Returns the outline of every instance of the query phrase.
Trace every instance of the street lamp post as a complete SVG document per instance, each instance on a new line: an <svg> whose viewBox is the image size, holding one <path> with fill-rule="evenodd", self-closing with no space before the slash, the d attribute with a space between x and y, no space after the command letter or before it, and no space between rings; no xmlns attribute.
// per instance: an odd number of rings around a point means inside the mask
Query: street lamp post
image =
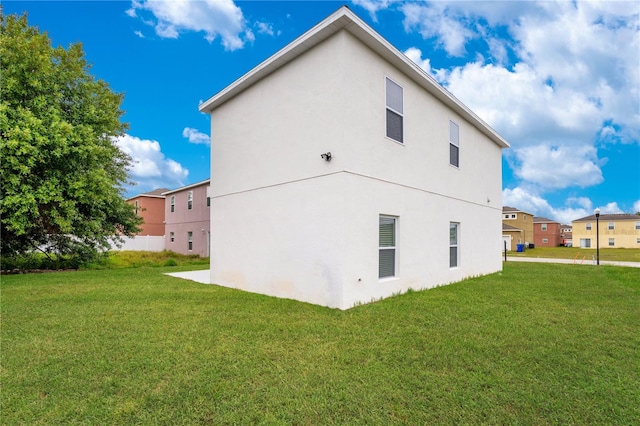
<svg viewBox="0 0 640 426"><path fill-rule="evenodd" d="M597 256L596 254L597 261L597 265L600 265L599 248L599 225L600 209L596 207L595 211L596 223L596 244Z"/></svg>

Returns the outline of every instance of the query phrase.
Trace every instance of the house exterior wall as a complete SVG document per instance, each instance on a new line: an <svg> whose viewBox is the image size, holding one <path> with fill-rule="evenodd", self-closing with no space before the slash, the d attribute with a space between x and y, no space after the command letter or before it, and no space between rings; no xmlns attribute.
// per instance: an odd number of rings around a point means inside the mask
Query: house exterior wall
<svg viewBox="0 0 640 426"><path fill-rule="evenodd" d="M136 200L138 203L138 209L136 213L137 215L142 217L144 221L140 227L141 229L137 235L142 236L163 236L165 228L164 224L165 210L165 201L163 197L156 196L152 197L140 195L127 200L128 203L135 206Z"/></svg>
<svg viewBox="0 0 640 426"><path fill-rule="evenodd" d="M212 111L211 184L211 283L343 309L408 290L427 288L501 270L501 148L347 32L340 31ZM397 216L397 277L378 279L379 215ZM386 75L404 87L404 141L403 145L385 137L385 80ZM449 268L449 222L460 222L460 262L458 268ZM449 166L449 119L460 125L460 167ZM321 160L320 154L331 151L332 162Z"/></svg>
<svg viewBox="0 0 640 426"><path fill-rule="evenodd" d="M502 222L506 224L522 230L520 234L513 233L512 244L511 250L517 250L517 244L525 244L525 247L534 242L534 236L533 215L525 212L517 211L502 211ZM516 215L516 217L512 219L511 215ZM505 218L508 214L509 218Z"/></svg>
<svg viewBox="0 0 640 426"><path fill-rule="evenodd" d="M599 224L599 240L600 248L640 248L640 216L636 219L617 220L613 219L600 219ZM597 243L596 232L597 226L595 218L583 221L573 221L572 238L574 247L591 248L595 249ZM589 240L589 247L585 247L581 244L581 240ZM610 230L608 225L610 222L614 224L614 229ZM613 239L613 245L609 244L609 239ZM586 229L589 223L591 226L591 230Z"/></svg>
<svg viewBox="0 0 640 426"><path fill-rule="evenodd" d="M563 244L560 224L556 222L536 222L534 225L534 231L533 231L535 247L556 247ZM544 225L546 225L546 229L543 229Z"/></svg>
<svg viewBox="0 0 640 426"><path fill-rule="evenodd" d="M165 233L165 243L166 249L183 254L196 254L203 258L209 256L210 233L210 209L207 205L208 187L208 182L196 186L189 186L165 193L165 216L166 220ZM193 191L193 200L192 209L188 209L188 195L189 191ZM171 200L174 196L175 203L174 212L171 211ZM192 239L191 250L189 247L189 232L192 232Z"/></svg>

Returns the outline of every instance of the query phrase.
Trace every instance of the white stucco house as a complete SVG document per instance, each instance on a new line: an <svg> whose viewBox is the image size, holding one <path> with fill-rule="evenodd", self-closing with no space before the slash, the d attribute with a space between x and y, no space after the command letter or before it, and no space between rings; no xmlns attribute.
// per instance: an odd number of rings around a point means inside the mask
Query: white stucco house
<svg viewBox="0 0 640 426"><path fill-rule="evenodd" d="M489 126L347 8L343 7L217 94L200 105L200 111L211 114L211 282L215 284L342 309L412 290L429 288L501 270L501 150L509 144Z"/></svg>

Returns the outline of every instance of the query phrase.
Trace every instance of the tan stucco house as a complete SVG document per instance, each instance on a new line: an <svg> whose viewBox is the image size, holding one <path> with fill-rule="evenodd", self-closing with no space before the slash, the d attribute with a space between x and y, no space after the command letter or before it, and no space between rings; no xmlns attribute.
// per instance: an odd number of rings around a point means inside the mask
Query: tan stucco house
<svg viewBox="0 0 640 426"><path fill-rule="evenodd" d="M518 244L522 244L526 250L530 244L534 244L534 225L533 221L534 215L509 206L502 207L502 228L503 242L506 242L508 250L516 251Z"/></svg>
<svg viewBox="0 0 640 426"><path fill-rule="evenodd" d="M601 248L640 248L640 216L631 214L601 214L599 218L599 226L597 220L595 215L591 215L572 221L573 244L582 248L596 248L597 241L596 234L597 227L599 227L599 243Z"/></svg>

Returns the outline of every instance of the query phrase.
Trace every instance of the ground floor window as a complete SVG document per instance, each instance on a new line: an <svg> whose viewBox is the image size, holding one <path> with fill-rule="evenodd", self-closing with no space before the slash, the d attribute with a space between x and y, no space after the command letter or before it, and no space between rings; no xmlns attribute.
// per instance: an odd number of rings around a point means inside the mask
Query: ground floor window
<svg viewBox="0 0 640 426"><path fill-rule="evenodd" d="M548 239L547 238L543 238L542 241L542 243L548 243Z"/></svg>
<svg viewBox="0 0 640 426"><path fill-rule="evenodd" d="M583 248L590 248L591 246L591 239L586 238L581 238L580 241L580 247Z"/></svg>
<svg viewBox="0 0 640 426"><path fill-rule="evenodd" d="M379 216L379 278L395 277L396 273L396 228L397 218L388 216Z"/></svg>
<svg viewBox="0 0 640 426"><path fill-rule="evenodd" d="M450 267L453 268L457 267L459 263L459 254L458 250L459 244L459 223L451 222L449 227L450 235L450 244L449 253Z"/></svg>
<svg viewBox="0 0 640 426"><path fill-rule="evenodd" d="M615 239L613 238L609 238L608 241L608 245L611 246L615 246Z"/></svg>
<svg viewBox="0 0 640 426"><path fill-rule="evenodd" d="M193 232L188 232L188 250L191 251L192 251L193 247Z"/></svg>
<svg viewBox="0 0 640 426"><path fill-rule="evenodd" d="M172 244L175 240L175 236L174 232L170 232L170 241Z"/></svg>

